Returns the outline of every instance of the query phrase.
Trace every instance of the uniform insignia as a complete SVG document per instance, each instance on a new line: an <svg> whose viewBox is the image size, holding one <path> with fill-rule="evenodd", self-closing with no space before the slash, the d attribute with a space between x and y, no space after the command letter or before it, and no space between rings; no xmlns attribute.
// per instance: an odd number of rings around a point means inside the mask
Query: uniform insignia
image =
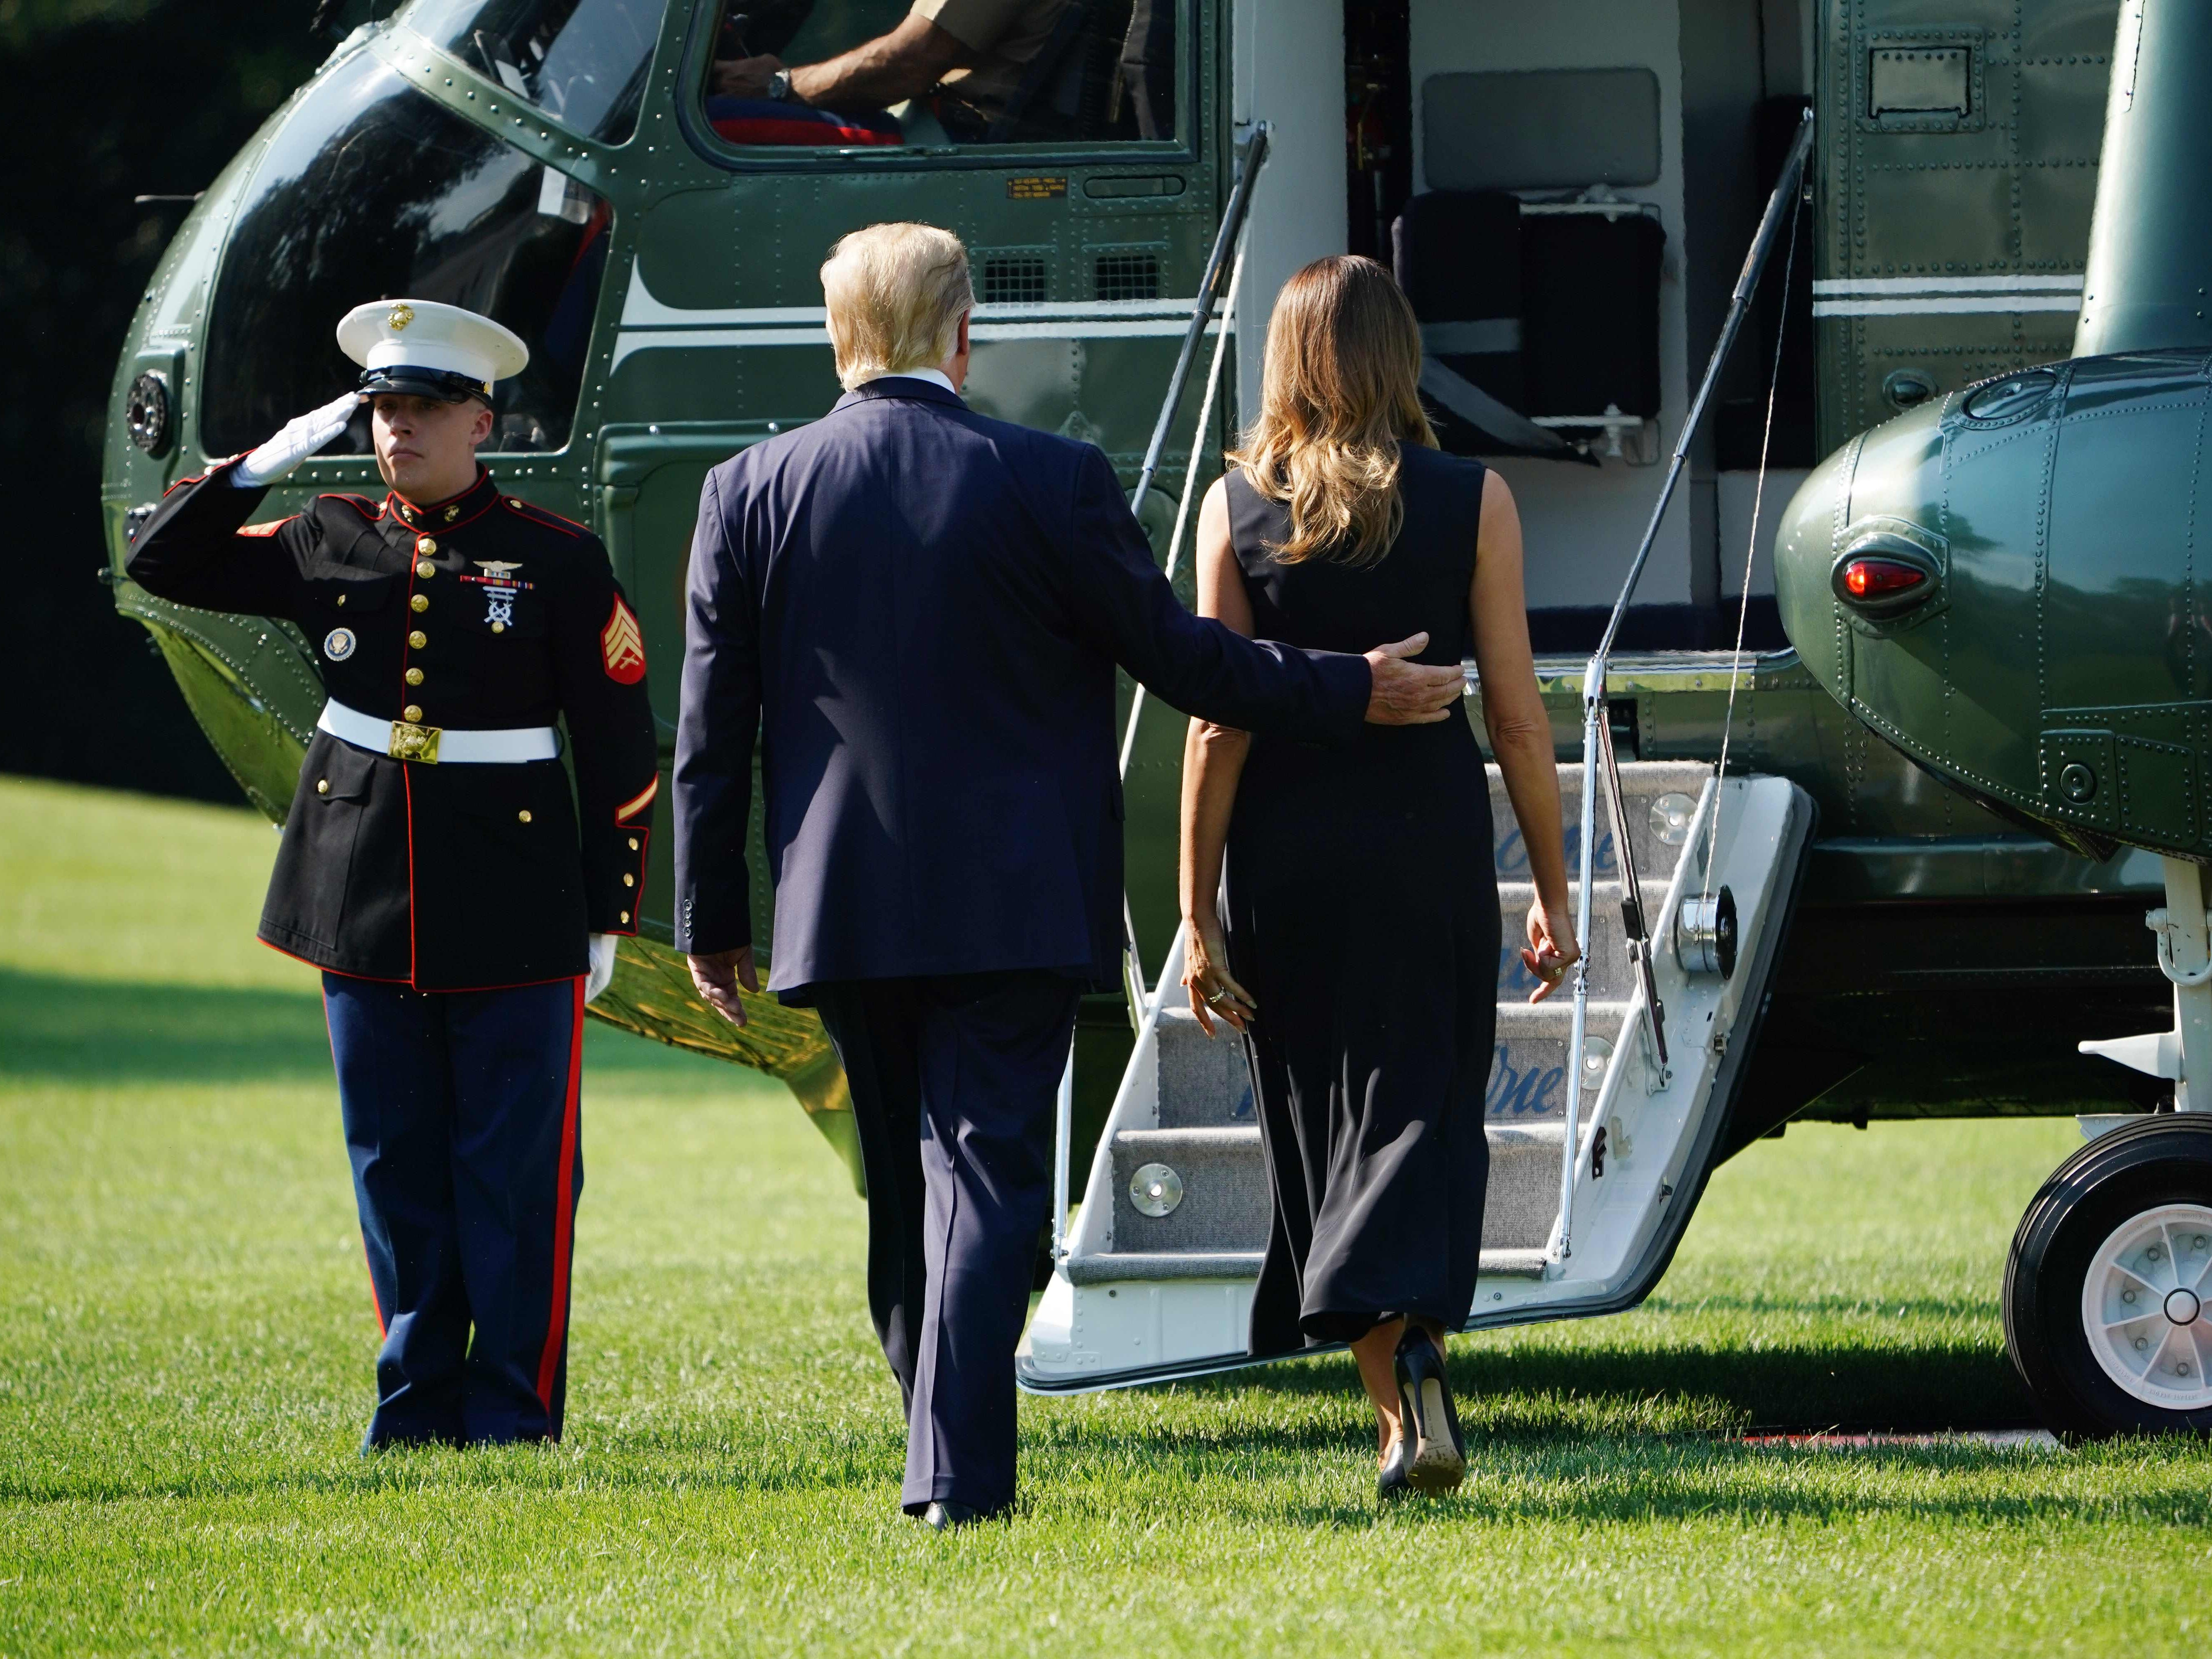
<svg viewBox="0 0 2212 1659"><path fill-rule="evenodd" d="M489 577L495 580L501 580L510 573L521 568L520 562L491 561L474 561L477 568L486 572Z"/></svg>
<svg viewBox="0 0 2212 1659"><path fill-rule="evenodd" d="M411 306L403 302L392 307L387 314L386 321L389 327L395 331L404 331L414 319L416 314Z"/></svg>
<svg viewBox="0 0 2212 1659"><path fill-rule="evenodd" d="M485 620L495 631L501 631L513 622L513 600L492 598L488 599L488 609Z"/></svg>
<svg viewBox="0 0 2212 1659"><path fill-rule="evenodd" d="M343 661L353 654L356 644L356 636L350 629L342 627L332 629L326 636L323 643L324 653L331 661Z"/></svg>
<svg viewBox="0 0 2212 1659"><path fill-rule="evenodd" d="M641 629L634 614L618 596L601 634L603 659L608 676L619 684L634 684L642 678L647 666Z"/></svg>
<svg viewBox="0 0 2212 1659"><path fill-rule="evenodd" d="M242 536L262 538L273 537L289 519L246 525L240 528L236 533Z"/></svg>

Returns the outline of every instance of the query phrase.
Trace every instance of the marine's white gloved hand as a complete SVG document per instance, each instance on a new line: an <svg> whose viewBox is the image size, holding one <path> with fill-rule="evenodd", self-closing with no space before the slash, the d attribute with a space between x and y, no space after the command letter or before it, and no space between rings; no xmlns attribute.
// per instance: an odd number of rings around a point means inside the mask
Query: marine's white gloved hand
<svg viewBox="0 0 2212 1659"><path fill-rule="evenodd" d="M614 936L594 933L588 937L589 967L586 980L584 1001L588 1004L606 989L613 975L617 953L617 940Z"/></svg>
<svg viewBox="0 0 2212 1659"><path fill-rule="evenodd" d="M324 406L289 421L279 432L252 452L234 469L230 476L234 487L257 488L276 483L343 430L362 398L361 393L349 392Z"/></svg>

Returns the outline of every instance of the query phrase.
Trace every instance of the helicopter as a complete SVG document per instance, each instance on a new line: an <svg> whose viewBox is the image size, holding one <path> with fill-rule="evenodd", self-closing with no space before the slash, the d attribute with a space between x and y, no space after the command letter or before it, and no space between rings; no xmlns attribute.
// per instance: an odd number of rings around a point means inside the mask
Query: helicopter
<svg viewBox="0 0 2212 1659"><path fill-rule="evenodd" d="M1519 1010L1518 957L1502 961L1484 1275L1468 1329L1618 1311L1656 1285L1717 1164L1791 1121L2016 1115L2169 1121L2175 1079L2080 1051L2149 1030L2173 1005L2142 916L2165 893L2166 851L2094 815L2029 810L1963 777L1837 690L1832 641L1863 636L1828 586L1837 459L1926 450L1970 387L2031 380L2075 349L2124 0L1031 0L1008 33L830 104L795 100L860 47L896 58L917 32L895 0L412 0L356 28L208 188L162 257L117 360L102 492L117 606L146 626L246 799L281 821L322 698L313 653L287 624L167 605L121 574L131 534L170 483L253 443L351 380L330 321L362 301L412 294L484 311L530 343L531 368L502 392L485 459L507 487L599 531L660 666L681 653L683 584L700 483L729 454L825 413L838 395L815 269L837 235L883 218L925 218L963 237L977 280L969 402L980 411L1097 442L1187 600L1190 510L1257 398L1266 312L1280 283L1309 259L1350 250L1393 262L1424 328L1423 388L1443 447L1494 465L1522 507L1537 668L1558 739L1591 926L1577 1011ZM1054 1227L1019 1376L1038 1392L1116 1386L1240 1365L1264 1191L1243 1060L1173 1006L1181 955L1174 881L1182 717L1123 684L1127 982L1085 1003L1060 1106ZM818 1021L763 997L737 1030L705 1009L673 951L665 836L600 1018L781 1078L860 1182L848 1097ZM2166 1425L2172 1401L2117 1392L2089 1408L2023 1364L2039 1404L2081 1433ZM362 420L276 490L278 512L317 492L380 489ZM1509 904L1527 866L1508 811L1492 852ZM673 755L677 675L651 675L665 766ZM773 955L773 897L755 858L756 939Z"/></svg>

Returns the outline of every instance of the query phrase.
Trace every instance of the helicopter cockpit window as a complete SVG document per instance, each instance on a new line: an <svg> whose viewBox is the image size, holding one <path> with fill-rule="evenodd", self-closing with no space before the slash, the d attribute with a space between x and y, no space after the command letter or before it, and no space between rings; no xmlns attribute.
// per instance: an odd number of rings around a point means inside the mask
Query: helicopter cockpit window
<svg viewBox="0 0 2212 1659"><path fill-rule="evenodd" d="M1175 138L1178 11L1188 0L726 0L702 94L707 125L727 144L824 147L1115 142Z"/></svg>
<svg viewBox="0 0 2212 1659"><path fill-rule="evenodd" d="M208 326L200 429L203 449L221 455L257 446L292 416L357 382L361 370L335 344L337 320L357 303L403 295L454 303L490 316L520 334L531 351L526 372L497 387L491 451L542 453L567 441L579 397L611 222L608 204L579 184L434 102L364 51L328 72L276 135L243 196L217 278ZM368 453L368 421L360 415L329 453Z"/></svg>
<svg viewBox="0 0 2212 1659"><path fill-rule="evenodd" d="M664 9L663 0L418 0L401 21L574 131L611 143L621 143L633 131Z"/></svg>

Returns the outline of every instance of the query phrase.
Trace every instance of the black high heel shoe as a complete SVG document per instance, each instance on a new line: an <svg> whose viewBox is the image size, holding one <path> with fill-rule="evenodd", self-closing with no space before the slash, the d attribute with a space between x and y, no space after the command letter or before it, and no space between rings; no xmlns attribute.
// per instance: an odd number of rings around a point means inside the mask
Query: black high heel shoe
<svg viewBox="0 0 2212 1659"><path fill-rule="evenodd" d="M1393 1441L1389 1458L1381 1464L1376 1480L1376 1495L1378 1502L1388 1503L1403 1497L1413 1488L1407 1476L1408 1459L1408 1442L1402 1432Z"/></svg>
<svg viewBox="0 0 2212 1659"><path fill-rule="evenodd" d="M1464 1444L1439 1347L1425 1329L1409 1321L1395 1353L1395 1369L1401 1403L1402 1460L1407 1484L1421 1492L1439 1492L1455 1489L1463 1479L1466 1464Z"/></svg>

